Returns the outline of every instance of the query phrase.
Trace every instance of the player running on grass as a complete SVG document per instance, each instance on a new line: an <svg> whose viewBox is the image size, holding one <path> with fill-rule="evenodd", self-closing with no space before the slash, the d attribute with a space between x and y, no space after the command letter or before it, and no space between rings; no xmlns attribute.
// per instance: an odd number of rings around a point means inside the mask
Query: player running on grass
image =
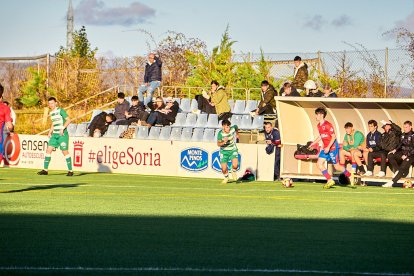
<svg viewBox="0 0 414 276"><path fill-rule="evenodd" d="M335 169L343 173L347 177L351 176L350 172L345 169L344 167L339 164L339 145L336 139L336 135L333 128L332 124L325 120L327 112L323 107L320 107L315 110L316 121L318 122L317 127L319 132L319 136L315 140L308 148L311 148L322 140L323 146L323 150L321 150L317 161L317 165L320 170L324 176L327 180L327 183L323 187L324 189L328 189L332 187L335 183L331 176L328 172L325 166L325 162L332 162Z"/></svg>
<svg viewBox="0 0 414 276"><path fill-rule="evenodd" d="M238 135L238 129L237 125L231 126L230 120L222 120L222 130L219 131L217 139L217 144L220 148L220 160L222 171L224 178L222 182L225 185L229 180L229 176L228 163L231 159L232 165L232 169L231 171L233 180L237 182L237 176L236 171L238 167L238 150L236 144L236 138Z"/></svg>
<svg viewBox="0 0 414 276"><path fill-rule="evenodd" d="M68 151L69 141L69 136L66 127L70 124L71 120L65 110L57 106L57 102L56 98L52 97L48 99L48 105L51 110L50 115L52 123L51 127L48 134L49 140L48 146L44 162L44 169L38 172L39 175L48 175L48 169L51 159L51 154L54 149L60 147L65 158L67 163L68 171L67 176L73 176L72 165L72 160L70 155Z"/></svg>

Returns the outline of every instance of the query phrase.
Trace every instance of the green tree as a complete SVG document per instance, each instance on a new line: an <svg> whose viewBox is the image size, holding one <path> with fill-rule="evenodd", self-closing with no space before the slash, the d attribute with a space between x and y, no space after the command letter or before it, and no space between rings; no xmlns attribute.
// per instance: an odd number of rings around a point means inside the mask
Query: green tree
<svg viewBox="0 0 414 276"><path fill-rule="evenodd" d="M222 85L228 87L233 87L235 79L235 70L236 64L233 60L233 51L232 46L236 41L231 40L229 33L229 27L228 25L222 37L221 42L219 46L215 47L210 55L204 52L186 52L186 57L192 69L189 77L187 80L187 85L203 87L210 83L211 80L217 80Z"/></svg>
<svg viewBox="0 0 414 276"><path fill-rule="evenodd" d="M30 75L29 79L23 84L22 89L22 96L17 99L17 102L28 108L38 106L41 102L43 98L44 102L47 98L47 97L55 94L52 90L47 88L46 83L46 74L44 70L37 71L39 70L30 67L27 69Z"/></svg>

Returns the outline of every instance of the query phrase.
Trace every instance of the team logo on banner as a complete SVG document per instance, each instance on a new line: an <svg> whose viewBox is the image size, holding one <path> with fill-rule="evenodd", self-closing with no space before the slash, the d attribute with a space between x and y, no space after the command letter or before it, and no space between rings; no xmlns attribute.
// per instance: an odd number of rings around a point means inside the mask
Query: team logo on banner
<svg viewBox="0 0 414 276"><path fill-rule="evenodd" d="M20 158L21 149L20 140L18 134L15 133L14 135L8 135L5 140L4 143L4 155L5 165L9 165L14 166L18 165Z"/></svg>
<svg viewBox="0 0 414 276"><path fill-rule="evenodd" d="M73 165L76 167L82 167L83 153L83 146L84 142L79 141L75 141L73 142L74 148L74 152L73 157L74 155Z"/></svg>
<svg viewBox="0 0 414 276"><path fill-rule="evenodd" d="M181 167L189 171L196 172L202 171L208 168L208 154L205 150L198 148L187 148L181 152Z"/></svg>
<svg viewBox="0 0 414 276"><path fill-rule="evenodd" d="M218 150L214 152L213 151L212 158L212 169L214 169L216 171L221 173L221 168L220 155L220 151ZM238 166L237 171L241 170L240 169L241 163L241 155L242 154L238 153ZM228 168L231 168L232 164L230 159L228 163Z"/></svg>

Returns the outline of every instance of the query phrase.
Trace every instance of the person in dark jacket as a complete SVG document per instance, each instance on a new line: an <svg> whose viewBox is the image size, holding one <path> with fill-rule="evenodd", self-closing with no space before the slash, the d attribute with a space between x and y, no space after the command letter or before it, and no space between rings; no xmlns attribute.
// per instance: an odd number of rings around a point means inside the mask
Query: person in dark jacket
<svg viewBox="0 0 414 276"><path fill-rule="evenodd" d="M275 114L276 103L274 98L277 94L276 90L275 89L267 80L263 80L261 83L262 99L259 103L257 109L253 111L256 115L269 114Z"/></svg>
<svg viewBox="0 0 414 276"><path fill-rule="evenodd" d="M338 97L336 93L332 91L332 86L331 88L330 84L326 84L323 89L323 93L322 97L328 98L333 97L335 98Z"/></svg>
<svg viewBox="0 0 414 276"><path fill-rule="evenodd" d="M412 121L405 121L403 125L404 132L401 136L400 142L398 146L393 150L389 152L388 157L390 163L392 167L394 174L393 179L381 186L391 188L395 184L402 178L407 176L410 168L414 163L414 133L412 129ZM398 165L398 161L401 161L400 165Z"/></svg>
<svg viewBox="0 0 414 276"><path fill-rule="evenodd" d="M126 119L124 120L120 120L115 123L118 125L131 125L132 123L145 122L150 114L146 112L145 107L143 103L139 101L137 96L133 96L131 99L132 104L128 111L126 112L125 113Z"/></svg>
<svg viewBox="0 0 414 276"><path fill-rule="evenodd" d="M139 87L138 92L139 101L147 104L152 101L153 94L156 89L160 86L162 78L162 62L160 58L153 53L148 54L148 61L145 67L144 80L144 84ZM144 92L147 92L146 98L144 101Z"/></svg>
<svg viewBox="0 0 414 276"><path fill-rule="evenodd" d="M297 56L294 59L295 68L294 69L294 79L292 83L292 87L295 89L299 90L299 92L305 89L304 85L305 83L308 79L308 68L307 64L302 62L301 57Z"/></svg>
<svg viewBox="0 0 414 276"><path fill-rule="evenodd" d="M122 92L121 91L118 95L117 103L114 110L114 114L116 118L116 120L125 120L126 118L125 114L129 109L130 105L128 101L126 101L125 96L126 95Z"/></svg>
<svg viewBox="0 0 414 276"><path fill-rule="evenodd" d="M283 88L283 94L281 95L286 96L300 97L301 96L296 89L295 90L289 82L285 82L287 83L284 83Z"/></svg>
<svg viewBox="0 0 414 276"><path fill-rule="evenodd" d="M112 122L116 120L116 117L111 113L110 113L103 112L98 115L94 117L92 121L88 127L89 131L89 136L92 137L99 137L103 136L106 132L108 128L108 127Z"/></svg>
<svg viewBox="0 0 414 276"><path fill-rule="evenodd" d="M387 152L380 147L380 142L382 135L377 129L378 127L377 121L373 120L368 120L368 126L369 132L366 137L366 147L363 152L364 159L367 165L367 170L364 176L372 176L374 167L374 159L381 158L381 171L375 176L381 177L385 177L386 168L386 164Z"/></svg>
<svg viewBox="0 0 414 276"><path fill-rule="evenodd" d="M266 151L267 154L271 154L275 152L274 176L274 180L279 181L280 179L280 150L281 142L280 133L278 129L273 127L272 123L268 122L267 121L264 125L264 132L266 144L267 144Z"/></svg>
<svg viewBox="0 0 414 276"><path fill-rule="evenodd" d="M166 125L170 125L174 123L179 109L179 105L177 101L174 101L172 97L168 97L166 101L167 102L165 106L160 105L155 107L155 109L153 105L150 105L150 108L154 108L153 110L150 114L147 120L147 123L149 127L150 127L156 124L160 124L164 126ZM162 98L161 97L157 97L156 101L162 100Z"/></svg>

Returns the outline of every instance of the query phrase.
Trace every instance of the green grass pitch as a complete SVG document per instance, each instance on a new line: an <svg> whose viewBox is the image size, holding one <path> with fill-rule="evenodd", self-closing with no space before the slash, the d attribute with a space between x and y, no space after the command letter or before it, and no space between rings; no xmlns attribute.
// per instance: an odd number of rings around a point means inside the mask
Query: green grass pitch
<svg viewBox="0 0 414 276"><path fill-rule="evenodd" d="M51 171L49 176L38 176L34 170L2 168L0 172L0 274L17 273L64 273L68 274L89 273L93 274L114 273L208 274L235 273L243 272L247 275L266 272L316 275L328 273L370 275L388 273L392 275L402 275L414 272L414 189L370 187L335 187L329 190L322 190L322 184L312 183L296 183L294 188L283 188L280 183L258 182L221 184L219 179L207 179L95 173L76 173L74 177L66 177L64 172Z"/></svg>

